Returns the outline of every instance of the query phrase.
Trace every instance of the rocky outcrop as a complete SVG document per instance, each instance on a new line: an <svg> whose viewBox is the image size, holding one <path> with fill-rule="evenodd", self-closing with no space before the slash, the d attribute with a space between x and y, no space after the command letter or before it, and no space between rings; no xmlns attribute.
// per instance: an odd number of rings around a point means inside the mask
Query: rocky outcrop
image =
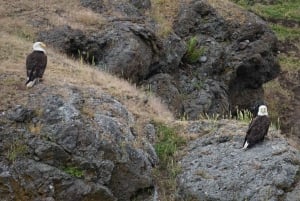
<svg viewBox="0 0 300 201"><path fill-rule="evenodd" d="M135 118L122 104L109 95L97 92L90 88L77 88L72 86L56 87L47 87L43 85L37 85L33 92L29 94L27 104L20 105L0 115L0 149L1 153L0 172L0 194L1 200L42 200L71 201L78 200L127 201L138 196L151 197L154 191L154 187L151 170L158 160L153 147L142 133L137 134L142 141L138 144L135 128Z"/></svg>
<svg viewBox="0 0 300 201"><path fill-rule="evenodd" d="M205 1L192 1L189 5L184 5L179 14L174 27L176 34L185 40L194 37L198 43L197 47L205 49L198 61L188 65L184 64L180 67L179 80L185 80L178 85L181 94L188 94L183 102L184 106L184 110L190 118L195 119L199 116L200 110L210 114L214 113L225 114L231 111L233 114L237 108L242 109L248 109L255 104L256 101L263 101L262 84L274 78L279 74L280 68L276 60L277 48L277 40L275 36L263 21L254 15L238 9L233 5L229 5L233 12L240 12L240 18L247 18L236 20L228 19L221 14L224 10L218 11ZM203 93L208 94L203 99ZM202 101L198 100L202 97Z"/></svg>
<svg viewBox="0 0 300 201"><path fill-rule="evenodd" d="M98 33L92 33L91 35L87 35L80 30L76 30L72 29L68 26L63 26L57 27L50 31L41 32L39 38L45 41L61 51L65 52L73 57L77 57L90 63L96 65L103 70L120 76L129 80L137 83L146 78L154 71L155 65L158 61L158 57L160 45L154 33L143 25L139 25L131 22L111 22L113 23L104 30Z"/></svg>
<svg viewBox="0 0 300 201"><path fill-rule="evenodd" d="M0 199L6 201L17 200L69 201L77 200L87 201L94 200L113 201L120 200L155 201L161 198L156 190L162 186L157 186L151 171L159 162L153 145L157 141L155 126L149 122L138 126L135 117L125 106L108 94L102 93L92 88L67 85L59 86L47 86L40 82L30 91L17 91L26 95L22 104L0 112ZM297 200L299 196L299 189L300 153L286 142L288 141L275 130L271 128L267 140L245 151L241 149L247 127L245 123L232 120L210 120L174 122L178 132L190 140L177 157L181 170L178 176L176 192L171 192L180 200L258 200L262 198L269 200Z"/></svg>
<svg viewBox="0 0 300 201"><path fill-rule="evenodd" d="M106 17L107 23L101 30L97 31L74 30L69 27L57 27L39 34L39 39L43 40L68 54L85 60L109 72L116 74L151 90L163 98L173 112L179 117L184 116L189 119L198 119L201 114L226 114L233 113L238 109L249 109L258 101L263 101L263 94L262 85L278 75L280 68L276 60L277 48L277 40L274 34L261 19L254 15L242 10L233 4L229 5L233 12L240 12L240 19L232 20L227 18L205 0L198 0L182 3L173 25L173 30L167 36L161 37L156 34L158 27L154 20L148 15L144 15L143 10L152 8L149 1L125 1L120 2L114 1L111 5L101 1L82 1L82 5ZM196 42L195 50L201 50L192 63L186 55L191 54L188 44L192 37ZM108 10L119 13L123 17L115 18L107 13Z"/></svg>
<svg viewBox="0 0 300 201"><path fill-rule="evenodd" d="M104 13L108 11L110 12L119 13L123 16L126 17L135 18L139 18L143 17L143 12L151 8L151 1L149 0L132 0L118 1L88 0L80 0L82 6L89 8L95 12L100 13ZM110 15L108 16L110 19L114 19L115 17L114 15Z"/></svg>
<svg viewBox="0 0 300 201"><path fill-rule="evenodd" d="M205 123L195 122L189 125L190 133L202 134L206 130L210 130L210 133L189 143L188 147L185 150L186 153L180 163L182 167L182 172L178 178L179 187L178 200L187 200L191 199L204 201L208 200L212 201L243 200L288 200L299 200L299 183L300 161L300 152L289 145L284 138L278 135L278 131L271 129L266 140L250 149L244 151L241 149L247 125L242 126L237 122L223 120L207 126Z"/></svg>

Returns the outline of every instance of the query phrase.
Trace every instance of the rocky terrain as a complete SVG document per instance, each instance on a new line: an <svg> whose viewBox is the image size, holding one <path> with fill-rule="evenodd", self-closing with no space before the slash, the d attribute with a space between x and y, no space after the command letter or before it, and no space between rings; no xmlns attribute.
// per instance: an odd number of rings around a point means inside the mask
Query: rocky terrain
<svg viewBox="0 0 300 201"><path fill-rule="evenodd" d="M1 125L1 139L6 139L1 144L1 153L6 153L7 160L1 160L1 178L2 182L1 195L1 200L40 200L44 199L61 200L131 200L137 192L149 189L149 193L154 189L151 174L151 168L157 164L158 159L153 147L146 138L142 140L141 144L137 144L134 127L135 121L133 116L124 106L109 95L102 93L98 94L94 89L81 89L71 86L64 86L62 90L55 87L45 87L40 85L36 87L34 93L30 94L28 105L18 105L5 115L13 123ZM20 159L16 160L20 155Z"/></svg>
<svg viewBox="0 0 300 201"><path fill-rule="evenodd" d="M283 133L294 142L299 145L299 102L299 88L300 44L300 33L299 24L300 26L299 9L300 5L298 1L293 1L253 0L250 1L236 0L231 1L238 3L246 9L262 17L269 25L272 28L279 40L278 49L280 53L278 55L281 67L281 72L276 79L273 80L264 86L265 92L265 100L268 104L269 108L273 111L271 115L273 122L278 122Z"/></svg>
<svg viewBox="0 0 300 201"><path fill-rule="evenodd" d="M0 196L3 201L20 200L44 200L50 201L81 200L85 201L96 200L144 201L173 200L279 200L296 201L300 195L299 169L300 165L300 152L273 127L270 131L267 140L247 151L240 150L248 123L230 119L221 121L221 117L230 117L245 109L252 111L256 105L265 101L263 85L276 78L280 73L278 55L281 46L275 34L261 18L228 1L201 0L181 1L98 1L94 0L37 2L25 1L15 2L1 1L0 74L1 90L0 119ZM43 82L30 89L25 89L24 62L32 44L36 39L47 42L48 65ZM170 128L175 130L181 143L169 133ZM165 131L158 125L164 125Z"/></svg>
<svg viewBox="0 0 300 201"><path fill-rule="evenodd" d="M163 37L159 37L155 32L157 25L152 19L140 13L146 8L136 7L129 2L124 7L124 2L117 3L112 9L117 9L125 19L108 17L108 22L104 28L95 30L85 30L73 29L65 25L61 26L56 26L49 30L40 32L37 40L42 40L65 53L71 56L81 58L100 68L136 83L144 86L161 97L178 118L183 117L190 119L198 119L201 114L216 114L226 115L237 110L249 109L259 102L264 102L262 84L274 78L279 74L280 68L276 57L278 49L275 35L259 17L241 10L232 3L233 14L243 19L239 21L228 19L222 15L206 1L192 1L188 3L183 3L178 9L178 13L173 24L174 31ZM91 9L95 12L105 12L111 5L104 3L101 11L97 10L97 3L81 1L82 5ZM197 49L202 49L195 61L190 59L188 54L193 54ZM195 39L195 50L188 51L188 41ZM122 6L128 10L119 10Z"/></svg>
<svg viewBox="0 0 300 201"><path fill-rule="evenodd" d="M268 138L265 142L245 151L241 150L241 144L243 141L244 128L234 122L226 121L222 120L215 124L213 133L197 139L190 143L186 149L187 154L179 161L182 165L182 174L178 176L179 184L179 200L254 200L299 200L299 188L294 186L299 185L299 151L289 146L285 140L279 135L278 131L270 130ZM204 127L202 122L190 124L190 128L198 128L197 132L202 133Z"/></svg>

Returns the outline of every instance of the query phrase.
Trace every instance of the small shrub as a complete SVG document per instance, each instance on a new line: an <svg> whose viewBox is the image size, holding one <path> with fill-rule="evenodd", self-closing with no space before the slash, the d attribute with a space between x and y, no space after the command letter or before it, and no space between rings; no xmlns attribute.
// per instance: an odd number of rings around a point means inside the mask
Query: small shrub
<svg viewBox="0 0 300 201"><path fill-rule="evenodd" d="M170 161L172 161L173 158L175 153L178 149L178 147L183 146L185 143L185 139L177 134L174 128L170 127L167 126L163 124L158 124L157 127L158 137L158 141L155 145L155 149L157 153L160 160L161 164L162 167L166 167Z"/></svg>
<svg viewBox="0 0 300 201"><path fill-rule="evenodd" d="M14 162L17 157L22 156L24 155L28 148L27 146L20 141L18 140L14 141L10 146L8 151L7 152L7 158L12 162Z"/></svg>
<svg viewBox="0 0 300 201"><path fill-rule="evenodd" d="M197 37L193 37L189 39L187 43L187 51L185 57L186 61L190 63L194 63L197 62L200 56L203 55L204 51L205 51L204 47L199 48L198 46L198 42L196 38Z"/></svg>
<svg viewBox="0 0 300 201"><path fill-rule="evenodd" d="M153 175L159 188L159 192L158 192L160 200L165 201L170 201L174 200L174 194L177 190L177 183L176 179L178 174L182 171L180 164L177 163L176 154L179 150L178 149L186 143L186 140L177 133L175 129L164 124L158 123L156 127L158 137L158 141L155 145L155 149L158 156L160 160L160 165L153 170Z"/></svg>
<svg viewBox="0 0 300 201"><path fill-rule="evenodd" d="M62 170L65 170L63 171L70 175L74 177L81 178L83 175L83 170L79 169L78 167L77 167L70 166L66 167Z"/></svg>
<svg viewBox="0 0 300 201"><path fill-rule="evenodd" d="M248 110L237 110L237 120L242 121L248 123L250 123L253 117L253 114Z"/></svg>

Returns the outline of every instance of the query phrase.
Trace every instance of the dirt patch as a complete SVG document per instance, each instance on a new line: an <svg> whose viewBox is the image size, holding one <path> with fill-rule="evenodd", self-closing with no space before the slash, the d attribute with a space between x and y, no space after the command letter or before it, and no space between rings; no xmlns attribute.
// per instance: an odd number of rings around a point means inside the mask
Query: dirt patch
<svg viewBox="0 0 300 201"><path fill-rule="evenodd" d="M279 24L286 27L293 28L298 27L299 25L299 21L291 19L283 19L285 20L281 19L267 18L264 19L264 20L269 22L270 23Z"/></svg>
<svg viewBox="0 0 300 201"><path fill-rule="evenodd" d="M279 41L279 51L282 53L284 53L288 56L295 55L300 58L300 50L298 48L295 44L296 44L300 42L300 38L299 41L295 40L291 40Z"/></svg>
<svg viewBox="0 0 300 201"><path fill-rule="evenodd" d="M279 81L283 87L287 90L292 94L292 98L290 99L283 97L280 100L281 104L286 105L286 107L281 111L280 116L281 127L282 133L292 139L297 146L300 146L300 69L299 71L292 73L287 72L283 72L279 78Z"/></svg>

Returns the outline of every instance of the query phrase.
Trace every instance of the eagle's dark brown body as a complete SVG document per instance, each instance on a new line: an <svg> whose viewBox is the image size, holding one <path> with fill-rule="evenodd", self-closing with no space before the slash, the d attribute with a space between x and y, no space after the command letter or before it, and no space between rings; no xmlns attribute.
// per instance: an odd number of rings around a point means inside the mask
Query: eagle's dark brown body
<svg viewBox="0 0 300 201"><path fill-rule="evenodd" d="M42 78L46 68L47 64L47 55L42 51L33 51L32 53L27 56L26 61L27 80L26 85L30 82L34 82L38 79L40 79Z"/></svg>
<svg viewBox="0 0 300 201"><path fill-rule="evenodd" d="M265 136L267 135L270 124L271 123L269 117L265 115L263 116L256 116L252 121L249 126L248 131L247 129L245 140L243 145L244 147L246 142L248 143L247 147L250 147L259 142L263 141Z"/></svg>

